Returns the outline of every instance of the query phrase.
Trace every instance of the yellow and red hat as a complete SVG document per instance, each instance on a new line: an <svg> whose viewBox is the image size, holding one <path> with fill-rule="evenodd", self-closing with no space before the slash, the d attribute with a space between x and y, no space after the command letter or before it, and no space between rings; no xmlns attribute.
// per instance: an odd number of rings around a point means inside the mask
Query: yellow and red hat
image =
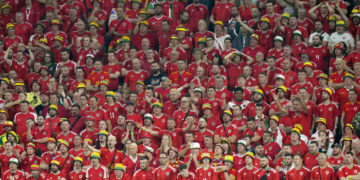
<svg viewBox="0 0 360 180"><path fill-rule="evenodd" d="M266 23L270 24L270 20L268 18L264 17L262 19L261 17L261 22L268 22Z"/></svg>
<svg viewBox="0 0 360 180"><path fill-rule="evenodd" d="M143 86L145 86L145 84L142 80L138 80L138 82L137 80L135 84L139 84Z"/></svg>
<svg viewBox="0 0 360 180"><path fill-rule="evenodd" d="M66 145L64 146L69 147L69 142L65 140L61 139L59 139L58 142L60 142L60 145Z"/></svg>
<svg viewBox="0 0 360 180"><path fill-rule="evenodd" d="M349 127L350 129L354 130L354 128L352 124L351 123L347 123L346 125L345 123L345 127Z"/></svg>
<svg viewBox="0 0 360 180"><path fill-rule="evenodd" d="M94 22L90 22L89 26L96 26L94 27L99 28L99 24L98 23L93 21Z"/></svg>
<svg viewBox="0 0 360 180"><path fill-rule="evenodd" d="M271 116L270 120L274 120L275 122L279 123L279 117L274 115L272 116Z"/></svg>
<svg viewBox="0 0 360 180"><path fill-rule="evenodd" d="M276 87L276 91L280 89L281 90L286 94L287 92L287 88L285 86L281 86L277 88Z"/></svg>
<svg viewBox="0 0 360 180"><path fill-rule="evenodd" d="M327 120L324 118L320 117L319 119L318 117L317 123L323 123L325 126L327 124Z"/></svg>
<svg viewBox="0 0 360 180"><path fill-rule="evenodd" d="M294 132L298 134L299 135L301 135L301 133L300 129L296 128L294 128L290 131L293 132Z"/></svg>
<svg viewBox="0 0 360 180"><path fill-rule="evenodd" d="M141 22L140 20L139 25L143 24L144 25L149 26L149 25L148 21L144 20L142 21Z"/></svg>
<svg viewBox="0 0 360 180"><path fill-rule="evenodd" d="M48 44L48 42L46 38L42 38L39 40L39 44L40 43Z"/></svg>
<svg viewBox="0 0 360 180"><path fill-rule="evenodd" d="M342 21L336 21L336 26L345 26L346 25L345 22L341 20Z"/></svg>
<svg viewBox="0 0 360 180"><path fill-rule="evenodd" d="M180 31L187 32L188 30L185 26L181 25L180 25L176 27L176 31Z"/></svg>
<svg viewBox="0 0 360 180"><path fill-rule="evenodd" d="M14 85L15 86L25 86L24 81L20 79L16 81Z"/></svg>
<svg viewBox="0 0 360 180"><path fill-rule="evenodd" d="M226 162L234 163L234 162L233 158L234 160L233 156L229 155L227 155L225 156L223 161Z"/></svg>
<svg viewBox="0 0 360 180"><path fill-rule="evenodd" d="M11 27L15 28L15 25L13 23L10 23L6 24L6 30L7 30Z"/></svg>
<svg viewBox="0 0 360 180"><path fill-rule="evenodd" d="M86 138L82 141L84 142L88 142L89 145L92 145L93 143L93 141L91 139L87 138Z"/></svg>
<svg viewBox="0 0 360 180"><path fill-rule="evenodd" d="M109 96L115 98L116 98L115 92L113 91L107 91L105 96Z"/></svg>
<svg viewBox="0 0 360 180"><path fill-rule="evenodd" d="M51 22L52 25L60 25L61 23L62 22L58 19L52 19Z"/></svg>
<svg viewBox="0 0 360 180"><path fill-rule="evenodd" d="M56 140L53 138L48 138L46 142L46 143L51 142L56 144Z"/></svg>
<svg viewBox="0 0 360 180"><path fill-rule="evenodd" d="M348 136L345 136L343 139L343 141L352 141L352 138Z"/></svg>
<svg viewBox="0 0 360 180"><path fill-rule="evenodd" d="M142 10L138 12L138 16L140 14L144 14L149 15L149 12L147 10L143 9Z"/></svg>
<svg viewBox="0 0 360 180"><path fill-rule="evenodd" d="M205 37L201 37L199 38L198 39L198 44L201 43L206 43L206 38Z"/></svg>
<svg viewBox="0 0 360 180"><path fill-rule="evenodd" d="M61 36L55 36L53 40L54 42L56 40L62 43L64 42L64 38Z"/></svg>
<svg viewBox="0 0 360 180"><path fill-rule="evenodd" d="M125 172L125 166L121 163L116 163L113 169L116 170L123 170L121 171Z"/></svg>
<svg viewBox="0 0 360 180"><path fill-rule="evenodd" d="M332 89L328 88L326 88L321 91L326 92L331 96L333 93Z"/></svg>
<svg viewBox="0 0 360 180"><path fill-rule="evenodd" d="M215 25L219 25L223 27L224 27L224 23L221 21L217 21L216 20Z"/></svg>
<svg viewBox="0 0 360 180"><path fill-rule="evenodd" d="M102 135L108 136L109 134L106 130L102 130L97 134Z"/></svg>
<svg viewBox="0 0 360 180"><path fill-rule="evenodd" d="M101 160L101 156L100 155L98 152L92 152L90 156L90 159L94 158L97 159Z"/></svg>
<svg viewBox="0 0 360 180"><path fill-rule="evenodd" d="M259 35L258 35L254 33L251 35L251 38L255 38L255 39L259 40Z"/></svg>
<svg viewBox="0 0 360 180"><path fill-rule="evenodd" d="M212 160L210 153L202 153L201 156L201 160L205 158L210 158L208 159Z"/></svg>
<svg viewBox="0 0 360 180"><path fill-rule="evenodd" d="M224 114L227 114L231 116L232 118L232 112L230 110L226 110L225 109Z"/></svg>
<svg viewBox="0 0 360 180"><path fill-rule="evenodd" d="M109 81L107 80L103 80L99 82L101 83L98 85L103 85L108 86L109 85Z"/></svg>
<svg viewBox="0 0 360 180"><path fill-rule="evenodd" d="M56 165L60 167L60 165L59 161L55 160L52 160L50 164L51 165Z"/></svg>
<svg viewBox="0 0 360 180"><path fill-rule="evenodd" d="M211 110L212 108L211 104L207 103L206 103L202 105L202 110L209 109Z"/></svg>
<svg viewBox="0 0 360 180"><path fill-rule="evenodd" d="M9 4L5 4L0 8L2 9L6 8L10 8L11 10L11 6Z"/></svg>
<svg viewBox="0 0 360 180"><path fill-rule="evenodd" d="M30 166L30 170L32 170L41 171L40 166L39 164L33 164Z"/></svg>
<svg viewBox="0 0 360 180"><path fill-rule="evenodd" d="M294 128L298 128L302 133L303 130L303 126L300 124L296 124L295 123Z"/></svg>
<svg viewBox="0 0 360 180"><path fill-rule="evenodd" d="M328 80L329 80L329 78L327 74L323 73L319 74L317 77L317 79L322 78Z"/></svg>
<svg viewBox="0 0 360 180"><path fill-rule="evenodd" d="M345 78L349 78L353 80L354 80L354 75L349 73L345 73L344 78L343 76L343 80L345 80Z"/></svg>
<svg viewBox="0 0 360 180"><path fill-rule="evenodd" d="M336 22L337 20L336 16L332 15L330 17L329 15L328 21L332 21Z"/></svg>
<svg viewBox="0 0 360 180"><path fill-rule="evenodd" d="M129 36L123 36L120 41L120 43L126 42L130 42L131 40Z"/></svg>
<svg viewBox="0 0 360 180"><path fill-rule="evenodd" d="M334 49L337 48L342 50L346 49L345 48L343 43L337 43L334 48Z"/></svg>
<svg viewBox="0 0 360 180"><path fill-rule="evenodd" d="M308 61L303 63L303 67L309 67L313 68L313 66L312 62Z"/></svg>
<svg viewBox="0 0 360 180"><path fill-rule="evenodd" d="M289 19L290 18L290 14L285 12L286 13L284 13L280 16L283 18Z"/></svg>
<svg viewBox="0 0 360 180"><path fill-rule="evenodd" d="M244 155L244 158L247 156L251 157L253 160L255 157L255 156L253 152L250 151L248 152Z"/></svg>
<svg viewBox="0 0 360 180"><path fill-rule="evenodd" d="M262 95L264 98L264 93L261 89L257 89L255 90L254 90L253 94L257 93L258 94Z"/></svg>
<svg viewBox="0 0 360 180"><path fill-rule="evenodd" d="M57 111L58 111L58 109L57 105L50 105L48 109L48 110L53 109Z"/></svg>
<svg viewBox="0 0 360 180"><path fill-rule="evenodd" d="M156 107L163 108L163 104L157 101L158 102L153 103L153 108L155 106Z"/></svg>
<svg viewBox="0 0 360 180"><path fill-rule="evenodd" d="M33 143L28 143L25 148L26 149L29 147L35 149L36 149L36 145Z"/></svg>
<svg viewBox="0 0 360 180"><path fill-rule="evenodd" d="M77 87L77 89L80 88L86 88L86 84L84 83L79 83Z"/></svg>
<svg viewBox="0 0 360 180"><path fill-rule="evenodd" d="M4 127L13 127L14 126L12 121L5 121L4 123Z"/></svg>
<svg viewBox="0 0 360 180"><path fill-rule="evenodd" d="M82 163L83 165L83 158L82 158L78 156L74 158L73 161L78 161Z"/></svg>

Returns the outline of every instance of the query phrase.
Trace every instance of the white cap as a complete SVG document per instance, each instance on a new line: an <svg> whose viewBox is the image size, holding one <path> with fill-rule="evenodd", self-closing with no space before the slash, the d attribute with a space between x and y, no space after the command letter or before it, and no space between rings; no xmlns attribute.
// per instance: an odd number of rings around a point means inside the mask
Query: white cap
<svg viewBox="0 0 360 180"><path fill-rule="evenodd" d="M147 118L151 119L152 121L153 117L151 114L147 113L144 115L144 119Z"/></svg>
<svg viewBox="0 0 360 180"><path fill-rule="evenodd" d="M88 54L87 53L86 58L89 57L94 58L94 55L92 54Z"/></svg>
<svg viewBox="0 0 360 180"><path fill-rule="evenodd" d="M238 139L237 144L241 144L245 146L247 145L246 141L244 140L239 140Z"/></svg>
<svg viewBox="0 0 360 180"><path fill-rule="evenodd" d="M280 74L276 74L275 79L281 79L285 80L285 79L284 75Z"/></svg>
<svg viewBox="0 0 360 180"><path fill-rule="evenodd" d="M197 142L193 142L190 147L190 149L200 149L200 144Z"/></svg>

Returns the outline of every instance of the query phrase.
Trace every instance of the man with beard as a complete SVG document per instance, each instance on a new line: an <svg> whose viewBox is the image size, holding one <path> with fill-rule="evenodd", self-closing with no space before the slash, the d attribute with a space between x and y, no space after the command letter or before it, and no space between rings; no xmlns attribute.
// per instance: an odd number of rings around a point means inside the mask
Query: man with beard
<svg viewBox="0 0 360 180"><path fill-rule="evenodd" d="M149 22L150 31L156 36L158 36L158 32L160 32L161 31L162 23L163 20L168 20L168 22L172 22L169 24L172 24L173 21L167 16L163 15L163 4L159 3L155 3L157 4L154 4L154 8L155 14L154 16L150 18L148 22Z"/></svg>
<svg viewBox="0 0 360 180"><path fill-rule="evenodd" d="M274 115L278 117L279 117L279 123L280 128L286 132L290 132L291 129L295 123L291 120L290 120L288 116L289 115L288 106L292 103L287 99L285 98L287 90L288 89L284 86L279 86L281 87L276 88L276 94L273 94L273 96L274 102L271 103L269 112L269 116L273 116Z"/></svg>
<svg viewBox="0 0 360 180"><path fill-rule="evenodd" d="M259 169L253 166L253 162L255 157L253 153L253 152L250 151L246 153L244 157L246 166L242 168L237 172L237 179L240 180L254 179L256 175L255 172Z"/></svg>
<svg viewBox="0 0 360 180"><path fill-rule="evenodd" d="M119 163L123 161L124 157L125 158L123 153L115 148L116 144L117 144L116 139L116 137L112 135L109 135L107 142L108 147L106 148L102 148L99 150L98 150L86 143L85 144L92 152L96 152L100 154L101 160L101 164L110 169L114 167L112 166L116 163Z"/></svg>
<svg viewBox="0 0 360 180"><path fill-rule="evenodd" d="M285 153L285 155L280 159L282 159L280 164L282 165L277 165L280 163L277 163L276 168L279 173L279 175L283 180L287 173L287 172L294 168L293 158L293 154L289 153Z"/></svg>
<svg viewBox="0 0 360 180"><path fill-rule="evenodd" d="M260 89L258 89L253 92L253 101L249 103L246 107L244 111L244 115L248 117L255 117L256 115L256 105L261 103L264 108L264 114L268 114L269 108L270 108L269 104L267 104L264 100L264 92Z"/></svg>
<svg viewBox="0 0 360 180"><path fill-rule="evenodd" d="M110 76L108 72L102 70L103 66L103 62L100 60L98 59L94 61L94 71L87 76L86 83L86 88L89 92L90 90L90 94L93 95L100 90L99 87L99 85L101 81L105 81L109 82L110 78Z"/></svg>
<svg viewBox="0 0 360 180"><path fill-rule="evenodd" d="M318 35L313 35L315 36L311 37L313 42L311 47L308 47L307 51L309 56L310 56L311 61L316 64L318 68L324 72L328 71L327 70L326 67L326 63L327 59L330 55L329 49L325 46L323 44L322 36Z"/></svg>
<svg viewBox="0 0 360 180"><path fill-rule="evenodd" d="M67 174L72 170L73 162L73 157L68 153L69 147L69 142L65 140L61 139L58 139L59 147L59 149L60 155L57 156L53 159L57 161L58 161L61 166L61 172L65 174Z"/></svg>
<svg viewBox="0 0 360 180"><path fill-rule="evenodd" d="M71 108L71 115L69 119L70 125L71 123L70 130L78 134L84 129L85 129L85 122L84 124L85 117L81 115L81 107L77 104L73 104Z"/></svg>
<svg viewBox="0 0 360 180"><path fill-rule="evenodd" d="M295 166L286 173L286 179L289 180L294 180L292 179L301 180L308 180L310 177L310 170L305 167L303 167L302 158L299 154L295 154L293 160Z"/></svg>
<svg viewBox="0 0 360 180"><path fill-rule="evenodd" d="M344 158L342 154L342 146L338 143L336 143L332 146L333 150L332 154L327 160L327 161L331 167L332 167L336 170L338 170L344 163Z"/></svg>
<svg viewBox="0 0 360 180"><path fill-rule="evenodd" d="M319 145L317 141L311 141L309 145L308 144L309 150L309 152L305 155L304 160L304 166L309 169L312 169L315 165L316 167L317 163L316 160L319 154Z"/></svg>
<svg viewBox="0 0 360 180"><path fill-rule="evenodd" d="M73 79L74 77L74 71L76 67L76 63L75 62L70 60L70 50L68 49L63 48L60 53L62 62L58 63L56 67L55 74L56 78L57 77L60 75L60 71L62 66L68 66L69 68L69 77Z"/></svg>
<svg viewBox="0 0 360 180"><path fill-rule="evenodd" d="M45 126L49 128L51 131L51 135L53 138L57 137L55 136L61 132L61 130L59 125L60 123L60 117L58 115L58 109L57 105L50 105L48 109L48 112L49 116L45 121Z"/></svg>
<svg viewBox="0 0 360 180"><path fill-rule="evenodd" d="M160 162L160 166L155 169L153 175L154 173L153 179L156 180L160 179L163 180L174 180L172 179L176 178L176 169L171 166L168 164L169 160L169 155L166 153L162 152L161 154L160 152L159 158Z"/></svg>
<svg viewBox="0 0 360 180"><path fill-rule="evenodd" d="M314 41L313 37L317 36L321 36L319 37L321 40L321 44L318 45L324 46L326 47L329 41L329 34L323 30L324 25L322 24L325 23L319 20L316 20L314 26L314 32L310 34L309 39L308 45L310 45L308 46L314 45Z"/></svg>
<svg viewBox="0 0 360 180"><path fill-rule="evenodd" d="M265 17L261 18L260 23L260 30L255 30L250 27L241 20L240 16L238 16L237 19L241 26L243 27L248 31L253 34L254 33L258 35L259 35L259 44L267 51L271 49L273 45L274 34L273 33L272 29L270 29L270 21L269 19Z"/></svg>
<svg viewBox="0 0 360 180"><path fill-rule="evenodd" d="M49 136L51 136L51 133L48 128L46 128L44 123L45 121L45 120L44 116L40 115L37 118L36 124L35 125L32 129L28 129L27 138L28 141L32 141L37 149L38 150L40 150L40 152L44 152L47 151L46 142ZM28 131L31 130L30 132Z"/></svg>
<svg viewBox="0 0 360 180"><path fill-rule="evenodd" d="M263 138L264 154L270 157L272 158L270 159L275 159L275 156L280 152L281 148L278 143L273 141L273 135L271 131L264 131Z"/></svg>
<svg viewBox="0 0 360 180"><path fill-rule="evenodd" d="M194 31L194 25L196 25L189 21L189 18L190 20L189 12L185 10L181 12L180 11L180 16L179 21L175 22L174 23L173 27L175 27L182 26L186 28L187 30L186 34L187 36L193 33Z"/></svg>
<svg viewBox="0 0 360 180"><path fill-rule="evenodd" d="M331 100L331 95L333 94L333 90L329 88L324 88L326 89L322 89L322 96L323 102L318 105L316 110L317 118L317 119L321 117L322 118L326 119L326 128L332 131L334 135L335 133L336 135L336 126L338 123L340 114L338 106L335 102Z"/></svg>
<svg viewBox="0 0 360 180"><path fill-rule="evenodd" d="M220 143L221 138L222 139L226 139L232 143L235 143L236 139L237 141L238 132L237 127L233 124L232 123L233 118L232 116L232 112L229 110L225 110L221 116L221 118L222 124L217 127L214 133L214 143Z"/></svg>
<svg viewBox="0 0 360 180"><path fill-rule="evenodd" d="M327 154L322 153L318 156L317 160L319 164L319 165L314 167L311 171L310 175L310 179L314 179L312 180L319 179L323 179L336 180L337 178L337 176L334 170L331 166L328 165L327 158Z"/></svg>
<svg viewBox="0 0 360 180"><path fill-rule="evenodd" d="M211 137L213 136L213 132L211 130L207 129L207 125L208 121L207 122L206 118L199 118L198 123L198 127L195 131L194 136L195 134L194 140L195 142L199 142L202 148L203 147L204 149L204 140L205 136L211 136Z"/></svg>
<svg viewBox="0 0 360 180"><path fill-rule="evenodd" d="M244 130L243 135L247 135L246 134L251 136L251 144L254 145L256 143L260 142L263 136L264 130L262 129L256 124L255 119L254 117L248 117L247 120L247 128Z"/></svg>
<svg viewBox="0 0 360 180"><path fill-rule="evenodd" d="M145 80L145 84L147 85L151 85L155 87L160 85L161 80L165 75L160 69L160 64L157 62L152 62L151 65L151 72L152 72L149 77Z"/></svg>
<svg viewBox="0 0 360 180"><path fill-rule="evenodd" d="M133 178L132 176L132 180L138 180L145 179L152 180L154 175L154 169L151 167L149 167L149 158L146 156L142 156L140 159L140 169L135 172Z"/></svg>
<svg viewBox="0 0 360 180"><path fill-rule="evenodd" d="M255 179L259 179L259 180L264 178L264 177L268 179L279 179L279 172L269 166L269 159L266 155L262 155L260 158L260 169L258 169L255 173Z"/></svg>
<svg viewBox="0 0 360 180"><path fill-rule="evenodd" d="M60 163L58 161L54 160L52 160L50 166L50 173L48 173L47 178L49 180L66 180L67 174L61 171L60 170Z"/></svg>
<svg viewBox="0 0 360 180"><path fill-rule="evenodd" d="M360 166L355 164L354 163L354 158L355 158L353 153L351 152L347 152L344 159L345 159L345 166L342 166L337 173L340 180L351 179L359 179L360 177L360 173L359 175L360 170Z"/></svg>

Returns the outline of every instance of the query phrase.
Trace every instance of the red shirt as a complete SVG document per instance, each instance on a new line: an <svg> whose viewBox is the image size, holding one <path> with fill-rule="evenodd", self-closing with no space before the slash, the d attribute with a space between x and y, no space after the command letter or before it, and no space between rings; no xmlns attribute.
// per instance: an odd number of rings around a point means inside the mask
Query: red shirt
<svg viewBox="0 0 360 180"><path fill-rule="evenodd" d="M253 179L257 180L260 180L262 176L264 176L267 172L267 179L279 179L279 172L272 168L268 169L270 170L265 171L262 169L258 169L255 173L255 178Z"/></svg>
<svg viewBox="0 0 360 180"><path fill-rule="evenodd" d="M60 155L57 156L53 159L56 160L57 160L62 168L61 171L62 172L67 174L68 173L72 170L73 164L73 157L68 154L68 156L64 157L63 157Z"/></svg>
<svg viewBox="0 0 360 180"><path fill-rule="evenodd" d="M204 38L211 35L211 36L215 35L211 32L209 31L204 32L206 33L196 32L193 36L193 42L195 47L198 48L198 42L199 38ZM189 17L191 18L190 15ZM197 27L196 25L195 27Z"/></svg>
<svg viewBox="0 0 360 180"><path fill-rule="evenodd" d="M206 180L213 180L217 179L217 173L216 173L214 168L210 166L206 171L202 166L198 168L197 168L195 172L196 177L197 179Z"/></svg>
<svg viewBox="0 0 360 180"><path fill-rule="evenodd" d="M184 119L187 113L188 112L184 112L180 109L176 111L175 111L173 115L173 116L176 120L176 123L177 127L183 128L186 127L187 122L185 120L184 122L182 126L183 127L180 127L182 122ZM189 110L191 111L187 114L190 115L191 115L197 118L198 116L196 112L192 110Z"/></svg>
<svg viewBox="0 0 360 180"><path fill-rule="evenodd" d="M109 116L108 115L105 111L106 110L100 109L95 110L97 111L92 111L92 110L88 112L88 115L90 115L94 117L95 117L95 128L98 128L99 127L99 123L101 120L105 120L105 121L109 120Z"/></svg>
<svg viewBox="0 0 360 180"><path fill-rule="evenodd" d="M28 156L24 157L26 158L22 160L21 165L22 168L21 168L24 172L28 172L29 174L30 170L30 166L33 164L40 164L40 157L39 157L35 155L31 158Z"/></svg>
<svg viewBox="0 0 360 180"><path fill-rule="evenodd" d="M113 167L115 164L116 163L120 163L124 160L125 156L121 151L117 150L112 152L107 148L102 148L100 149L101 159L101 164L105 166L105 167L109 167L111 162L112 162L112 159L114 159L112 165ZM114 157L115 154L115 159Z"/></svg>
<svg viewBox="0 0 360 180"><path fill-rule="evenodd" d="M135 161L133 161L129 156L125 158L122 163L123 163L124 166L126 166L126 173L130 175L131 176L133 176L135 171L138 169L140 169L140 158L138 155ZM150 177L152 177L151 175Z"/></svg>
<svg viewBox="0 0 360 180"><path fill-rule="evenodd" d="M121 179L122 180L131 180L131 176L129 174L125 173L124 173ZM115 177L117 176L113 173L113 175L112 173L109 180L117 180L119 179Z"/></svg>
<svg viewBox="0 0 360 180"><path fill-rule="evenodd" d="M74 139L77 134L71 131L67 134L69 135L65 135L62 131L61 133L57 135L56 139L61 139L66 141L69 142L69 147L70 149L74 147L74 142L73 144Z"/></svg>
<svg viewBox="0 0 360 180"><path fill-rule="evenodd" d="M344 71L343 70L341 74L340 74L336 71L332 73L329 77L329 82L336 83L343 83L343 77L344 77L346 72Z"/></svg>
<svg viewBox="0 0 360 180"><path fill-rule="evenodd" d="M308 151L308 148L305 142L301 140L300 139L300 144L296 145L291 144L292 152L293 155L298 154L300 154L303 158Z"/></svg>
<svg viewBox="0 0 360 180"><path fill-rule="evenodd" d="M102 179L106 180L109 179L109 175L108 168L102 165L99 165L101 166L97 168L97 169L93 167L88 168L86 171L86 179L91 180L95 180Z"/></svg>
<svg viewBox="0 0 360 180"><path fill-rule="evenodd" d="M323 169L321 167L319 171L319 166L317 166L315 167L311 170L310 177L312 179L323 179L336 180L337 178L337 176L332 167L328 166ZM320 175L319 173L320 171Z"/></svg>
<svg viewBox="0 0 360 180"><path fill-rule="evenodd" d="M245 167L244 167L240 169L239 169L237 173L237 180L246 180L255 179L256 174L254 173L257 172L258 168L254 167L252 167L254 168L250 170Z"/></svg>
<svg viewBox="0 0 360 180"><path fill-rule="evenodd" d="M113 105L112 106L107 103L106 103L103 105L103 109L105 109L107 114L108 115L110 120L112 124L112 127L116 127L117 125L117 120L118 116L124 112L124 111L120 103L117 102Z"/></svg>
<svg viewBox="0 0 360 180"><path fill-rule="evenodd" d="M16 36L14 39L10 39L7 35L4 39L3 37L4 43L4 48L6 48L6 49L12 45L16 46L18 43L24 42L24 41L20 36Z"/></svg>
<svg viewBox="0 0 360 180"><path fill-rule="evenodd" d="M345 113L345 120L344 124L350 123L351 124L353 120L353 119L357 112L359 112L360 108L360 101L358 101L353 104L350 102L345 103L344 107L342 109L342 113Z"/></svg>
<svg viewBox="0 0 360 180"><path fill-rule="evenodd" d="M105 80L109 81L110 80L110 76L108 72L104 71L102 71L99 73L98 73L95 71L93 71L93 72L89 74L86 80L88 83L89 81L91 85L98 85L101 83L99 82Z"/></svg>
<svg viewBox="0 0 360 180"><path fill-rule="evenodd" d="M304 166L309 169L311 169L317 165L318 165L317 158L319 154L320 153L318 153L314 155L313 155L309 153L307 153L304 158Z"/></svg>
<svg viewBox="0 0 360 180"><path fill-rule="evenodd" d="M68 175L71 180L81 180L85 179L86 175L86 172L82 170L81 171L77 173L78 172L72 171L68 174Z"/></svg>
<svg viewBox="0 0 360 180"><path fill-rule="evenodd" d="M56 152L55 154L51 154L48 150L47 152L44 152L41 156L40 163L44 163L43 162L49 165L54 158L59 155L60 155L60 152Z"/></svg>
<svg viewBox="0 0 360 180"><path fill-rule="evenodd" d="M145 71L142 70L138 72L136 72L133 70L131 71L129 71L125 77L125 78L124 82L127 83L128 86L131 90L135 90L135 85L138 80L145 82L145 81L149 76L149 74Z"/></svg>
<svg viewBox="0 0 360 180"><path fill-rule="evenodd" d="M216 4L213 8L211 15L215 17L213 18L217 21L221 21L225 24L231 17L230 9L234 6L233 3L229 2L224 3L220 2L221 3Z"/></svg>
<svg viewBox="0 0 360 180"><path fill-rule="evenodd" d="M14 173L13 173L9 170L8 170L3 173L2 174L2 178L0 179L6 180L10 180L10 176L13 176L14 178L14 180L24 180L26 179L26 175L25 172L24 172L20 170L18 170Z"/></svg>
<svg viewBox="0 0 360 180"><path fill-rule="evenodd" d="M185 85L186 83L190 83L191 79L192 81L193 75L191 73L186 71L181 74L179 73L181 72L177 71L172 73L171 73L169 77L169 80L170 78L172 84L177 84L179 87Z"/></svg>
<svg viewBox="0 0 360 180"><path fill-rule="evenodd" d="M193 28L194 26L194 30L197 30L198 24L198 22L202 19L207 19L205 18L209 17L209 13L208 8L204 5L200 3L196 5L196 4L193 3L189 5L184 9L189 12L189 21L192 25ZM195 45L196 47L198 46L196 45Z"/></svg>
<svg viewBox="0 0 360 180"><path fill-rule="evenodd" d="M275 156L280 152L281 148L277 142L272 142L274 141L270 142L269 144L264 143L263 145L264 149L264 154L270 157L272 158L270 159L275 159Z"/></svg>
<svg viewBox="0 0 360 180"><path fill-rule="evenodd" d="M158 118L154 113L153 116L154 121L153 126L155 126L161 129L166 129L167 125L167 120L169 117L169 116L165 114L161 114Z"/></svg>
<svg viewBox="0 0 360 180"><path fill-rule="evenodd" d="M182 139L183 133L182 129L178 128L175 128L177 129L173 129L175 130L171 132L168 130L162 130L157 133L159 133L159 137L161 137L165 134L169 135L171 137L173 144L174 147L179 148L182 144Z"/></svg>
<svg viewBox="0 0 360 180"><path fill-rule="evenodd" d="M27 44L31 35L33 34L33 28L32 24L31 24L28 22L23 22L23 24L19 25L21 24L14 24L15 26L16 31L15 33L16 35L21 37L25 45L26 44Z"/></svg>
<svg viewBox="0 0 360 180"><path fill-rule="evenodd" d="M269 29L265 32L261 30L255 30L254 33L258 35L259 35L259 44L267 51L273 47L273 43L274 35L272 30L270 29ZM266 54L265 55L266 57Z"/></svg>
<svg viewBox="0 0 360 180"><path fill-rule="evenodd" d="M161 169L161 167L158 167L154 170L153 177L154 180L173 180L175 179L177 174L176 173L176 169L169 165L170 166L167 166L165 170Z"/></svg>
<svg viewBox="0 0 360 180"><path fill-rule="evenodd" d="M162 24L161 26L163 20L168 20L170 22L170 26L172 24L172 20L169 17L162 15L159 17L154 16L150 18L148 22L149 22L149 28L152 33L156 36L158 35L158 32L160 32L162 28Z"/></svg>
<svg viewBox="0 0 360 180"><path fill-rule="evenodd" d="M147 171L145 171L141 169L137 170L132 177L132 180L140 180L147 179L151 180L155 178L153 178L154 174L154 168L150 167L149 168Z"/></svg>
<svg viewBox="0 0 360 180"><path fill-rule="evenodd" d="M338 178L341 179L341 178L345 178L350 175L358 175L360 171L360 166L354 164L352 168L353 169L349 169L347 166L343 166L339 169L337 175L338 173Z"/></svg>
<svg viewBox="0 0 360 180"><path fill-rule="evenodd" d="M273 29L274 28L276 24L275 20L280 17L280 14L276 13L275 13L273 17L269 17L271 16L269 14L265 14L262 18L264 18L264 17L269 19L270 21L270 29Z"/></svg>
<svg viewBox="0 0 360 180"><path fill-rule="evenodd" d="M264 48L260 45L258 45L254 48L250 46L248 46L243 49L243 53L253 58L254 59L256 59L256 54L259 52L263 52L261 53L266 54Z"/></svg>
<svg viewBox="0 0 360 180"><path fill-rule="evenodd" d="M315 47L314 46L307 48L307 50L308 54L309 52L310 60L316 64L319 69L323 71L326 71L326 62L329 55L329 49L325 46Z"/></svg>
<svg viewBox="0 0 360 180"><path fill-rule="evenodd" d="M12 154L9 158L5 153L1 153L0 155L1 171L4 172L8 170L9 169L9 165L8 164L10 159L13 158L17 158L15 154Z"/></svg>
<svg viewBox="0 0 360 180"><path fill-rule="evenodd" d="M92 140L94 142L96 142L98 136L96 135L99 133L99 129L96 129L95 127L94 131L89 131L86 129L83 130L80 134L80 135L82 138L83 139L88 138Z"/></svg>
<svg viewBox="0 0 360 180"><path fill-rule="evenodd" d="M163 106L163 110L164 114L169 115L167 116L172 116L175 111L176 111L179 106L180 108L180 102L178 102L175 104L172 102L170 101L166 101L168 102L165 102Z"/></svg>
<svg viewBox="0 0 360 180"><path fill-rule="evenodd" d="M286 180L308 180L310 177L310 170L305 167L302 167L302 168L298 170L294 168L290 169L286 174Z"/></svg>
<svg viewBox="0 0 360 180"><path fill-rule="evenodd" d="M223 137L227 138L234 135L235 136L237 137L238 135L238 130L236 126L232 124L229 126L224 128L224 126L223 125L219 125L216 129L214 133L214 135L218 135L220 138ZM224 130L225 128L226 132Z"/></svg>
<svg viewBox="0 0 360 180"><path fill-rule="evenodd" d="M340 111L338 105L333 102L329 103L331 104L326 105L323 103L322 103L318 105L316 110L316 114L318 117L322 117L326 119L327 123L326 124L327 129L331 130L332 132L334 129L335 117L339 117L340 115Z"/></svg>
<svg viewBox="0 0 360 180"><path fill-rule="evenodd" d="M77 18L82 18L82 15L86 13L85 6L84 8L83 2L78 1L74 1L74 4L71 5L67 3L64 4L60 10L60 12L59 13L64 16L69 16L69 11L71 7L76 7L77 9Z"/></svg>
<svg viewBox="0 0 360 180"><path fill-rule="evenodd" d="M21 135L22 134L26 133L27 131L26 123L25 123L27 119L31 118L31 120L32 118L34 122L35 121L37 116L36 114L31 112L26 112L28 113L24 114L20 112L16 114L15 113L14 119L14 123L18 124L17 125L17 129L16 133Z"/></svg>

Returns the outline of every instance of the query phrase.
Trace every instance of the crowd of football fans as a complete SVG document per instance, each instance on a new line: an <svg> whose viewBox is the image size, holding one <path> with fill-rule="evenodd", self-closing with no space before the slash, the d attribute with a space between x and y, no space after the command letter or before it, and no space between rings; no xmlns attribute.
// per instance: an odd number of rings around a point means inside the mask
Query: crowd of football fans
<svg viewBox="0 0 360 180"><path fill-rule="evenodd" d="M341 180L360 179L360 87L360 7L357 1L327 0L116 0L2 0L0 8L0 159L2 180L72 180L129 179L180 180L184 179L213 180L276 180L280 179L299 180Z"/></svg>

